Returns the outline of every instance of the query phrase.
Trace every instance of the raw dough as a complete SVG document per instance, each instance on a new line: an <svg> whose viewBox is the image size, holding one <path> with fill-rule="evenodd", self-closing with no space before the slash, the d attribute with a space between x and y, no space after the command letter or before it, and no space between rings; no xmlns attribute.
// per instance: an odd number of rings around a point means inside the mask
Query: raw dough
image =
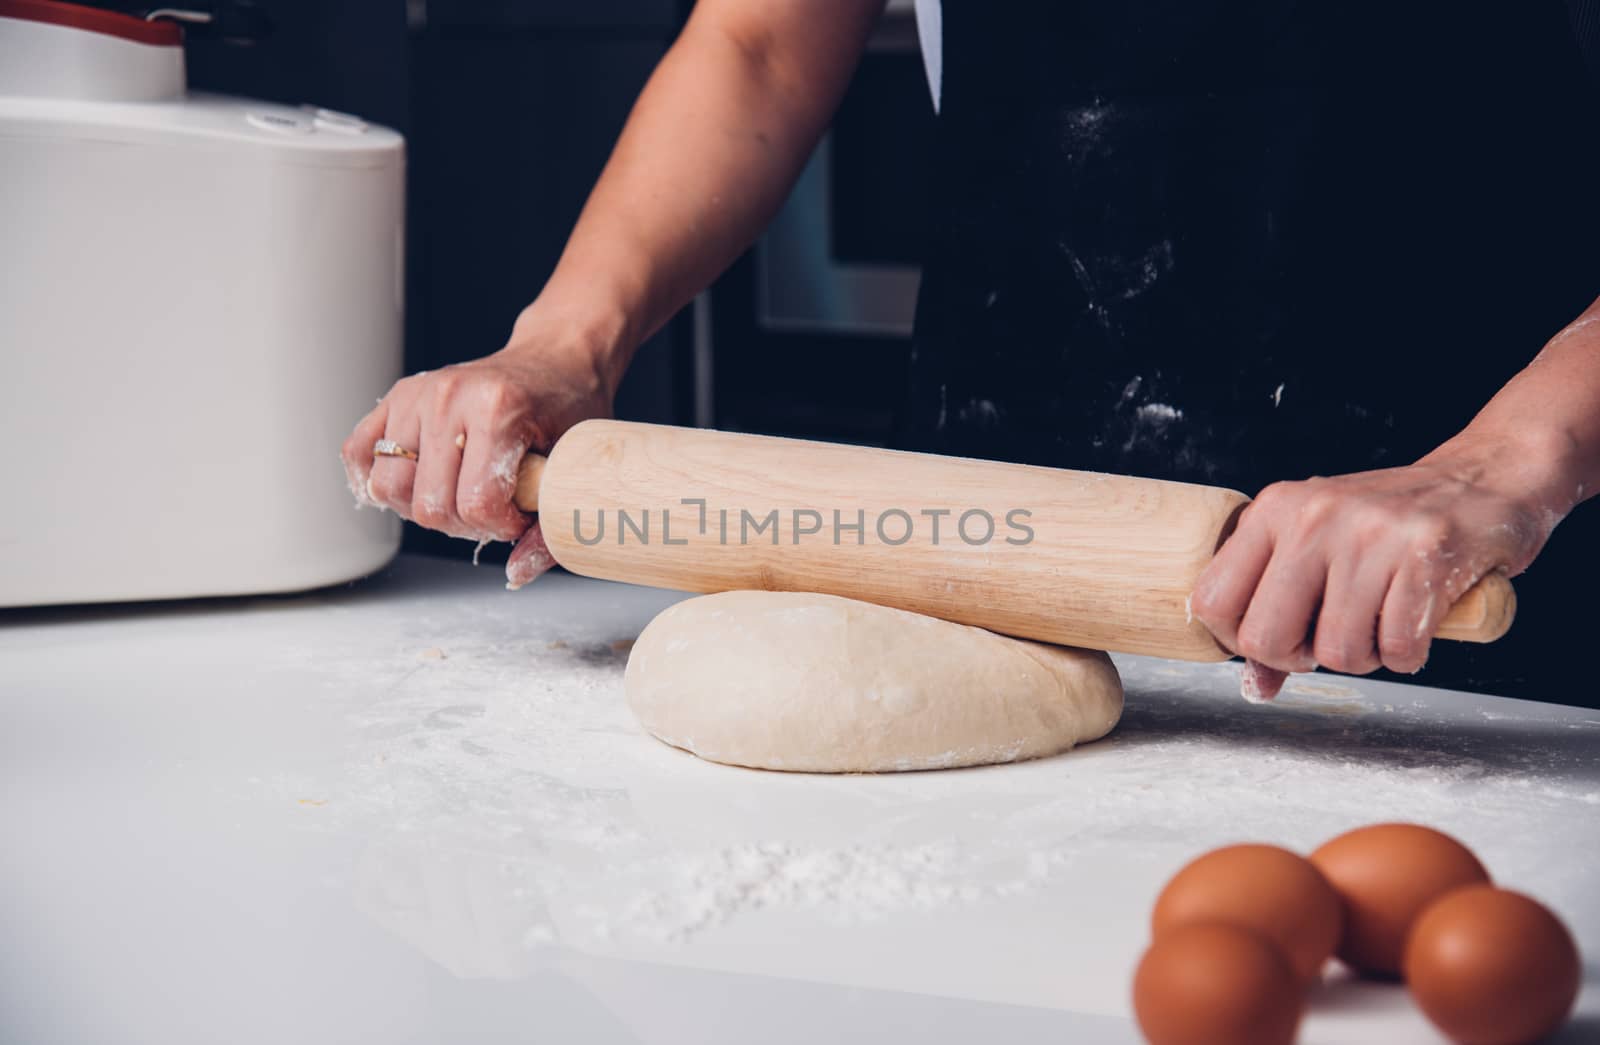
<svg viewBox="0 0 1600 1045"><path fill-rule="evenodd" d="M1007 762L1055 754L1107 734L1119 719L1124 699L1119 677L1106 654L1003 637L980 629L832 595L737 590L690 599L666 609L647 626L632 649L624 680L628 702L644 728L663 741L713 761L767 769L815 772L872 772L930 769Z"/></svg>

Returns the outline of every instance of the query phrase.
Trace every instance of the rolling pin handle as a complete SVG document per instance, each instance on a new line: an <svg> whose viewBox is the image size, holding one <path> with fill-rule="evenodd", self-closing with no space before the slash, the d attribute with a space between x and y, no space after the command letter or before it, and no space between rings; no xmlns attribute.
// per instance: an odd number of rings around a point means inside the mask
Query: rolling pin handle
<svg viewBox="0 0 1600 1045"><path fill-rule="evenodd" d="M539 509L539 493L540 483L547 460L545 456L535 453L528 453L521 462L517 477L513 500L516 507L527 513L537 513Z"/></svg>
<svg viewBox="0 0 1600 1045"><path fill-rule="evenodd" d="M1437 630L1435 637L1457 641L1484 643L1496 641L1508 631L1515 616L1516 598L1512 584L1503 573L1495 572L1484 577L1461 597L1451 608Z"/></svg>

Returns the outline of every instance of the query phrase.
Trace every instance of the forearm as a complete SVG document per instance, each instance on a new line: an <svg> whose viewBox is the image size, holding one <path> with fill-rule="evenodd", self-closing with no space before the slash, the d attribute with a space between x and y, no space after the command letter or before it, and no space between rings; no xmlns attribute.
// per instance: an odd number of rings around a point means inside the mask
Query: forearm
<svg viewBox="0 0 1600 1045"><path fill-rule="evenodd" d="M712 280L753 240L777 209L832 114L882 4L880 0L833 4L824 18L809 0L784 0L751 6L744 0L701 0L686 28L646 85L548 283L518 325L553 320L584 333L608 382L614 386L635 347Z"/></svg>
<svg viewBox="0 0 1600 1045"><path fill-rule="evenodd" d="M1464 431L1428 457L1477 457L1485 474L1550 519L1552 525L1580 502L1600 490L1600 301L1594 302L1584 314L1549 341L1543 351L1484 407Z"/></svg>

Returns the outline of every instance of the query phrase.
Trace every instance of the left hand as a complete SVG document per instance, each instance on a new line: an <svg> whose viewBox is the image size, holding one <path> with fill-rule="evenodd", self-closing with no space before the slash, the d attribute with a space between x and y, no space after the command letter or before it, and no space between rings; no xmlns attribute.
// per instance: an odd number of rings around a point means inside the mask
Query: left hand
<svg viewBox="0 0 1600 1045"><path fill-rule="evenodd" d="M1434 631L1455 601L1488 572L1499 569L1513 576L1525 570L1541 549L1560 516L1539 507L1514 477L1500 475L1518 456L1504 446L1473 450L1445 447L1411 466L1271 485L1246 509L1237 527L1198 580L1190 607L1222 644L1252 662L1246 679L1270 699L1288 673L1321 667L1361 675L1382 667L1413 674L1425 664Z"/></svg>

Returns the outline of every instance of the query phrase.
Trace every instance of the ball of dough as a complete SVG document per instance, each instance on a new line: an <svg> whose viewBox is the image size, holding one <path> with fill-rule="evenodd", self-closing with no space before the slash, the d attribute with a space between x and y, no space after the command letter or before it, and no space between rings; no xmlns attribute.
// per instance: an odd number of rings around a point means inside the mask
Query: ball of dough
<svg viewBox="0 0 1600 1045"><path fill-rule="evenodd" d="M624 682L629 705L645 729L663 741L709 760L748 767L802 772L878 772L933 769L1007 762L1052 755L1109 733L1120 716L1124 696L1117 672L1106 654L1019 640L931 617L831 595L737 590L694 598L671 606L648 624L631 651Z"/></svg>

